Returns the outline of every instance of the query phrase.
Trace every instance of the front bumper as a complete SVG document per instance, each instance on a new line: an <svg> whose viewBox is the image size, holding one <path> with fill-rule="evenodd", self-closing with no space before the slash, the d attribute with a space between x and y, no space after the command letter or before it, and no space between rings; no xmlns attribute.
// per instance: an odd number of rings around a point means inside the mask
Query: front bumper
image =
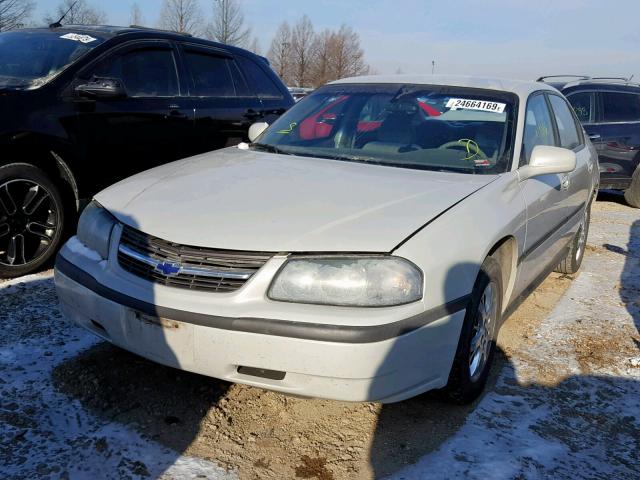
<svg viewBox="0 0 640 480"><path fill-rule="evenodd" d="M170 308L171 300L166 289L149 283L146 289L153 294L142 299L132 295L124 272L114 272L122 277L120 285L108 268L63 248L56 263L55 280L63 313L83 327L118 346L161 364L229 381L297 395L351 401L396 402L446 384L457 345L464 314L465 300L403 319L390 318L388 322L375 325L351 325L325 322L293 321L289 319L262 318L219 315L214 305L209 313ZM191 291L173 292L181 297L180 305L186 305ZM327 311L342 312L344 308L312 306ZM302 318L308 317L309 306L299 306ZM102 282L101 276L109 277L109 282ZM286 305L290 309L297 305Z"/></svg>

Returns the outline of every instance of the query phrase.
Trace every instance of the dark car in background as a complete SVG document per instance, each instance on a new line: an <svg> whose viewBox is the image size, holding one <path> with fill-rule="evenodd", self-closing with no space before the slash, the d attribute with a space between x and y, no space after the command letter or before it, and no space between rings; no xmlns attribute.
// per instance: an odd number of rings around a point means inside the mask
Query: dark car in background
<svg viewBox="0 0 640 480"><path fill-rule="evenodd" d="M245 50L185 35L144 28L68 26L61 28L26 29L0 34L0 241L0 277L17 276L32 272L50 259L67 231L74 226L79 210L93 194L116 181L158 165L246 140L249 126L256 121L272 122L295 102L266 59Z"/></svg>
<svg viewBox="0 0 640 480"><path fill-rule="evenodd" d="M579 76L551 76L537 79L551 84L560 90L570 102L589 137L598 151L601 177L600 189L624 190L627 203L634 207L640 208L640 175L638 167L640 163L640 84L631 82L630 78L614 78Z"/></svg>

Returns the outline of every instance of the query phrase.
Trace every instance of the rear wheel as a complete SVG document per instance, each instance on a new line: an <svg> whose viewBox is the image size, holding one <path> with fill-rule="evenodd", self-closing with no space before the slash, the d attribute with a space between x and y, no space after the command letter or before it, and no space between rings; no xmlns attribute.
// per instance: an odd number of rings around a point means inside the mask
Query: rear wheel
<svg viewBox="0 0 640 480"><path fill-rule="evenodd" d="M640 208L640 168L636 168L632 176L632 180L630 185L628 189L624 191L624 196L627 203L631 206L635 208Z"/></svg>
<svg viewBox="0 0 640 480"><path fill-rule="evenodd" d="M590 214L591 204L588 204L583 215L583 219L578 231L574 237L570 245L569 251L566 256L555 269L556 272L566 274L573 274L577 272L581 265L586 247L590 221Z"/></svg>
<svg viewBox="0 0 640 480"><path fill-rule="evenodd" d="M502 276L499 263L493 257L488 257L483 264L473 289L471 300L467 309L454 361L447 384L443 391L446 400L458 404L466 404L476 399L485 387L495 351L495 339L501 316L502 288Z"/></svg>
<svg viewBox="0 0 640 480"><path fill-rule="evenodd" d="M34 272L48 261L56 251L62 239L64 224L63 202L59 190L43 171L31 165L23 163L11 163L0 167L0 278L15 277Z"/></svg>

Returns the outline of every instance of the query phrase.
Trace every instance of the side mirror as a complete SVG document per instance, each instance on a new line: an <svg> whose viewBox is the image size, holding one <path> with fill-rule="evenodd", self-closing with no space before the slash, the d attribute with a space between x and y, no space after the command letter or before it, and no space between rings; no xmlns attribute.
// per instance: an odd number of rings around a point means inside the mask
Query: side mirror
<svg viewBox="0 0 640 480"><path fill-rule="evenodd" d="M571 172L576 168L576 154L571 150L553 146L543 146L539 145L534 148L528 165L518 168L519 176L521 181L532 177L549 174L557 174Z"/></svg>
<svg viewBox="0 0 640 480"><path fill-rule="evenodd" d="M267 128L269 124L265 122L256 122L258 123L253 123L250 127L248 131L248 137L250 142L254 142Z"/></svg>
<svg viewBox="0 0 640 480"><path fill-rule="evenodd" d="M110 99L123 98L127 96L123 83L118 78L109 78L93 77L88 83L79 85L74 89L81 97Z"/></svg>

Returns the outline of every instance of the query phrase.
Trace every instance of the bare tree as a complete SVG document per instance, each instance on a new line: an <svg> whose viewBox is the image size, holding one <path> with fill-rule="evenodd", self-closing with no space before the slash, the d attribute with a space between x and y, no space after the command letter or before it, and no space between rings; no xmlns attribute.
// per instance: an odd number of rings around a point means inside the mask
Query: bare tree
<svg viewBox="0 0 640 480"><path fill-rule="evenodd" d="M322 85L334 79L334 75L332 71L332 64L334 52L335 33L328 29L326 29L316 35L315 44L316 53L315 62L313 69L314 84L315 86Z"/></svg>
<svg viewBox="0 0 640 480"><path fill-rule="evenodd" d="M261 55L261 50L258 38L254 37L251 43L248 48L250 51L258 55Z"/></svg>
<svg viewBox="0 0 640 480"><path fill-rule="evenodd" d="M251 30L245 26L244 14L237 0L213 0L213 21L207 29L206 35L212 39L222 43L244 47L249 41Z"/></svg>
<svg viewBox="0 0 640 480"><path fill-rule="evenodd" d="M165 29L182 33L187 33L197 35L201 30L201 12L198 0L164 0L160 15L160 26Z"/></svg>
<svg viewBox="0 0 640 480"><path fill-rule="evenodd" d="M131 5L130 16L130 20L129 24L132 25L136 25L141 26L145 24L144 19L142 15L142 13L136 1Z"/></svg>
<svg viewBox="0 0 640 480"><path fill-rule="evenodd" d="M349 26L343 24L337 33L335 33L333 43L333 56L332 63L334 76L331 80L338 79L346 77L363 75L369 73L369 67L364 60L364 52L360 45L359 35Z"/></svg>
<svg viewBox="0 0 640 480"><path fill-rule="evenodd" d="M30 17L34 6L30 0L0 0L0 32L23 27Z"/></svg>
<svg viewBox="0 0 640 480"><path fill-rule="evenodd" d="M292 33L289 25L285 20L279 27L271 43L267 56L274 70L288 86L291 82L291 66L292 56L291 51Z"/></svg>
<svg viewBox="0 0 640 480"><path fill-rule="evenodd" d="M62 24L90 25L107 24L107 15L103 10L90 4L85 0L62 0L54 12L46 15L44 21L47 25L56 22L67 12Z"/></svg>
<svg viewBox="0 0 640 480"><path fill-rule="evenodd" d="M316 44L313 26L308 16L304 15L294 27L292 35L292 42L293 79L297 86L302 87L308 86L311 75L311 69L315 59L315 50Z"/></svg>

